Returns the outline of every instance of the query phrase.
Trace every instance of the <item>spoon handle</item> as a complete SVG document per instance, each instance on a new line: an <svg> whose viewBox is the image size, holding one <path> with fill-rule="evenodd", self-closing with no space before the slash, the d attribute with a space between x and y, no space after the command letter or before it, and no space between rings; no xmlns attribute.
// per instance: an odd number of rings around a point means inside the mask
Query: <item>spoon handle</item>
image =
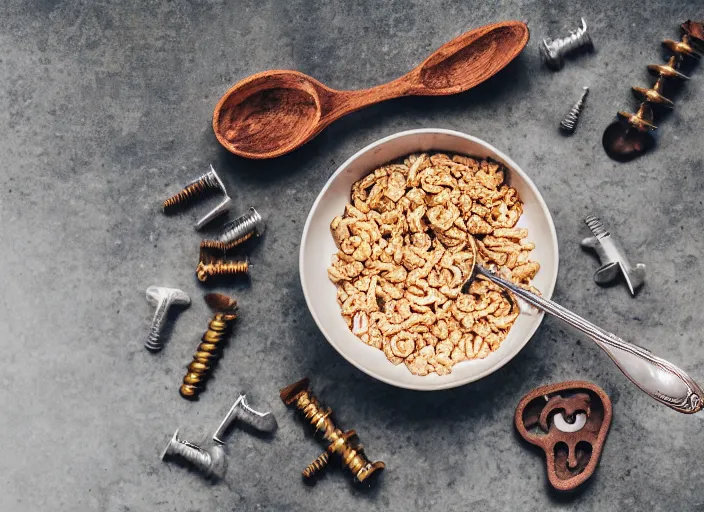
<svg viewBox="0 0 704 512"><path fill-rule="evenodd" d="M580 316L552 301L539 296L508 281L476 264L474 272L505 288L535 307L560 319L586 334L602 348L629 380L646 393L658 401L680 412L691 414L700 411L704 405L704 392L696 382L680 368L665 360L654 355L646 349L625 341L593 324Z"/></svg>

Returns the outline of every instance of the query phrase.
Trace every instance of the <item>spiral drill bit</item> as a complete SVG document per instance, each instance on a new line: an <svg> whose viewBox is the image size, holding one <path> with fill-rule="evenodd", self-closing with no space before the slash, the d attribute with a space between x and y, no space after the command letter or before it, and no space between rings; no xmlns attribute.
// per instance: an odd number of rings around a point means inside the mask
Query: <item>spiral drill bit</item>
<svg viewBox="0 0 704 512"><path fill-rule="evenodd" d="M196 269L196 275L201 282L206 282L210 278L216 276L222 276L249 275L249 258L238 261L223 260L213 255L209 249L201 245L199 263Z"/></svg>
<svg viewBox="0 0 704 512"><path fill-rule="evenodd" d="M309 379L305 378L280 390L281 399L288 405L292 405L298 409L305 419L315 428L316 434L329 443L325 452L321 455L302 472L304 478L309 479L317 474L327 466L332 455L336 455L341 464L349 470L354 476L354 481L360 483L365 482L370 483L386 467L382 461L372 462L367 458L354 430L344 432L337 428L330 417L332 410L324 409L309 389Z"/></svg>
<svg viewBox="0 0 704 512"><path fill-rule="evenodd" d="M210 319L208 327L194 353L192 362L188 365L188 369L180 389L181 396L188 399L196 399L205 388L205 383L221 355L222 347L231 331L232 325L237 316L237 303L235 299L219 293L212 293L205 296L206 303L215 311L215 315Z"/></svg>
<svg viewBox="0 0 704 512"><path fill-rule="evenodd" d="M653 134L658 128L654 123L654 108L670 109L674 107L674 102L663 94L667 81L672 80L686 81L690 78L678 69L687 58L699 59L704 47L704 24L689 20L681 25L682 38L679 42L668 39L664 40L662 44L671 55L666 64L656 64L648 65L648 72L657 79L652 88L648 89L636 86L632 87L633 94L641 103L636 113L621 111L617 113L618 120L607 127L602 138L602 143L607 154L615 160L627 161L643 154L655 145Z"/></svg>
<svg viewBox="0 0 704 512"><path fill-rule="evenodd" d="M219 236L217 240L203 240L200 248L217 249L224 252L242 244L255 236L259 237L265 231L265 224L262 218L254 207L250 207L249 211L236 219L226 224L224 232Z"/></svg>
<svg viewBox="0 0 704 512"><path fill-rule="evenodd" d="M165 214L169 214L183 208L194 201L195 199L200 198L213 191L221 191L226 198L196 223L196 229L200 229L215 218L225 213L229 208L231 201L224 184L211 165L209 171L191 182L182 190L162 203L162 208Z"/></svg>
<svg viewBox="0 0 704 512"><path fill-rule="evenodd" d="M589 92L588 87L584 87L583 92L580 98L572 107L560 124L560 129L566 134L571 135L575 133L579 118L585 106L587 96Z"/></svg>

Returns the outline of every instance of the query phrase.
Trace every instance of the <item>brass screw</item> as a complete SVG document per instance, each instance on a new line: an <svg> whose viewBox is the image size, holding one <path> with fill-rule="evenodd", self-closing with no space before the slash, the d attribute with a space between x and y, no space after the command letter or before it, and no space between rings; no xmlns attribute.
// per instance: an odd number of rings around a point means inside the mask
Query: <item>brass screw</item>
<svg viewBox="0 0 704 512"><path fill-rule="evenodd" d="M204 297L206 302L215 312L214 317L210 319L208 327L194 353L192 362L188 366L188 370L183 379L183 383L180 388L181 396L188 399L195 399L205 388L205 383L221 355L221 347L231 331L232 324L237 317L237 303L235 299L219 293L211 293Z"/></svg>
<svg viewBox="0 0 704 512"><path fill-rule="evenodd" d="M332 412L330 409L324 409L309 389L309 379L305 378L280 390L281 399L288 405L292 405L297 408L308 422L315 428L316 434L329 443L325 452L321 455L302 472L303 476L307 479L311 478L327 466L331 455L336 455L340 461L354 476L355 482L371 481L370 477L377 476L386 467L382 461L372 462L365 456L363 445L359 444L354 429L344 433L336 427L330 416Z"/></svg>
<svg viewBox="0 0 704 512"><path fill-rule="evenodd" d="M196 269L196 275L201 282L205 282L212 276L249 274L249 259L245 258L244 260L238 261L223 260L213 255L209 248L201 245L199 263Z"/></svg>

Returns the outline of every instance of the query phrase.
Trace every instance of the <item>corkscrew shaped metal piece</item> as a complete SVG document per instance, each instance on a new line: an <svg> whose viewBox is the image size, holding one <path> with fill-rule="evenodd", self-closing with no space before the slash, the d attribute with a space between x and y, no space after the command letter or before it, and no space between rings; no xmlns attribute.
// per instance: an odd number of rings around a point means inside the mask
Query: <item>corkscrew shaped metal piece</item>
<svg viewBox="0 0 704 512"><path fill-rule="evenodd" d="M667 63L663 65L649 65L648 70L651 75L658 78L651 89L635 86L631 87L633 94L641 103L636 113L621 111L617 113L618 119L607 127L602 138L602 144L607 154L615 160L627 161L643 154L655 145L653 134L658 128L654 123L654 108L669 109L674 107L674 102L663 94L668 80L689 80L688 76L678 70L686 58L699 59L704 47L704 24L689 20L681 25L682 36L679 42L668 39L664 40L662 44L671 55Z"/></svg>
<svg viewBox="0 0 704 512"><path fill-rule="evenodd" d="M227 431L234 422L242 422L259 431L264 433L271 434L278 428L278 424L272 412L263 413L255 410L250 407L246 399L246 395L241 393L218 427L212 438L215 443L224 444L223 439Z"/></svg>
<svg viewBox="0 0 704 512"><path fill-rule="evenodd" d="M560 129L566 134L571 135L575 133L578 121L586 103L586 98L589 92L589 88L584 86L583 92L580 98L572 107L560 124Z"/></svg>
<svg viewBox="0 0 704 512"><path fill-rule="evenodd" d="M227 460L224 449L219 443L207 448L203 448L186 440L182 439L178 436L179 431L178 428L168 443L162 454L161 459L166 460L174 458L181 459L187 461L207 478L218 480L224 476L227 468Z"/></svg>
<svg viewBox="0 0 704 512"><path fill-rule="evenodd" d="M558 70L562 68L564 64L564 57L570 53L580 48L587 48L592 51L594 46L591 38L587 30L586 21L581 17L581 26L576 32L571 32L569 36L553 40L549 38L544 38L539 47L541 56L547 67L553 70Z"/></svg>
<svg viewBox="0 0 704 512"><path fill-rule="evenodd" d="M237 316L237 303L235 299L219 293L212 293L205 296L206 303L215 311L215 315L210 319L208 327L195 351L192 361L188 366L187 372L183 379L183 383L180 388L181 396L188 399L196 399L205 388L205 382L209 377L221 355L222 348L231 331L232 325Z"/></svg>
<svg viewBox="0 0 704 512"><path fill-rule="evenodd" d="M372 462L367 458L354 430L344 432L336 427L330 416L332 411L323 407L317 400L309 388L309 379L305 378L280 390L281 399L288 405L292 405L298 409L303 416L315 429L316 433L324 440L329 443L325 451L302 472L303 476L307 479L311 478L327 466L331 456L336 456L344 467L352 473L356 482L360 483L364 482L371 483L381 472L386 467L382 461Z"/></svg>
<svg viewBox="0 0 704 512"><path fill-rule="evenodd" d="M219 236L217 240L203 240L201 243L201 248L212 249L218 249L224 252L240 245L255 236L260 237L265 229L265 223L261 216L254 207L250 207L249 211L236 219L226 224L223 233Z"/></svg>
<svg viewBox="0 0 704 512"><path fill-rule="evenodd" d="M645 265L641 263L636 264L635 268L631 266L621 246L604 227L600 219L591 215L585 218L585 222L592 232L593 236L582 239L581 247L595 251L601 260L602 265L594 275L594 281L600 285L608 284L622 274L629 288L631 294L635 295L637 289L645 282Z"/></svg>
<svg viewBox="0 0 704 512"><path fill-rule="evenodd" d="M163 341L161 338L161 334L166 321L169 309L173 305L178 305L187 308L190 304L190 297L184 292L178 289L158 286L150 286L146 291L146 297L149 302L156 306L156 309L147 339L144 344L147 349L153 352L160 351L163 347Z"/></svg>
<svg viewBox="0 0 704 512"><path fill-rule="evenodd" d="M197 198L201 197L212 191L221 191L225 197L219 204L198 221L195 226L196 230L200 230L211 221L221 215L227 212L231 204L231 199L224 185L211 164L210 171L191 182L182 190L162 203L162 208L165 214L171 213L191 203Z"/></svg>
<svg viewBox="0 0 704 512"><path fill-rule="evenodd" d="M211 249L206 247L201 246L200 252L199 263L196 269L196 275L201 282L205 282L209 279L215 276L223 276L248 275L250 265L248 257L243 260L225 260L218 257L213 254Z"/></svg>

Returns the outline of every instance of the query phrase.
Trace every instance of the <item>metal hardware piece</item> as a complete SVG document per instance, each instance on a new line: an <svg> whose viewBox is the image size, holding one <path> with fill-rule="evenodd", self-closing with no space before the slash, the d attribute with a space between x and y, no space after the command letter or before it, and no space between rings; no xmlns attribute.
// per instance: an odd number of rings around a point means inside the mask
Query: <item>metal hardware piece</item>
<svg viewBox="0 0 704 512"><path fill-rule="evenodd" d="M678 69L686 59L699 60L704 50L704 23L689 20L681 25L682 38L679 42L667 39L661 43L671 55L665 65L653 64L647 66L648 72L658 79L651 89L633 86L632 91L634 95L641 103L636 114L621 110L617 114L617 119L606 128L602 138L602 144L608 156L619 161L628 161L645 153L655 145L653 134L658 128L654 123L654 107L669 109L674 107L673 100L663 95L668 80L686 81L690 78Z"/></svg>
<svg viewBox="0 0 704 512"><path fill-rule="evenodd" d="M571 135L575 133L579 118L585 106L586 98L589 92L589 88L585 86L579 99L571 108L560 124L560 129L565 133Z"/></svg>
<svg viewBox="0 0 704 512"><path fill-rule="evenodd" d="M354 430L344 432L337 428L330 417L332 411L323 407L317 400L309 388L309 379L305 378L280 390L281 399L286 404L295 406L304 417L315 429L322 439L329 443L325 452L321 455L303 471L303 476L307 479L311 478L328 465L330 456L334 455L338 456L343 466L347 468L354 476L355 481L359 483L365 482L370 483L386 467L382 461L372 462L367 458Z"/></svg>
<svg viewBox="0 0 704 512"><path fill-rule="evenodd" d="M197 222L195 226L195 230L200 230L211 221L229 210L231 203L231 198L228 194L224 184L211 164L209 171L190 183L182 190L162 203L162 208L165 213L169 213L187 205L195 199L204 195L210 191L221 191L225 197L219 204L199 220Z"/></svg>
<svg viewBox="0 0 704 512"><path fill-rule="evenodd" d="M568 54L579 48L584 47L593 50L594 46L591 38L587 30L586 21L581 17L581 26L577 31L571 32L569 36L553 40L549 38L544 38L539 47L542 59L551 70L558 70L562 68L564 64L564 57Z"/></svg>
<svg viewBox="0 0 704 512"><path fill-rule="evenodd" d="M218 427L212 438L216 443L225 444L222 439L229 428L235 421L240 421L261 432L272 434L278 428L278 424L272 412L262 413L251 408L247 402L246 395L241 393Z"/></svg>
<svg viewBox="0 0 704 512"><path fill-rule="evenodd" d="M217 276L228 276L243 275L248 276L250 265L248 256L243 260L225 260L214 255L209 248L201 246L200 252L199 263L196 269L196 273L197 277L201 282L205 282L212 277Z"/></svg>
<svg viewBox="0 0 704 512"><path fill-rule="evenodd" d="M156 310L153 319L148 336L144 344L147 349L153 352L160 351L163 347L163 342L161 338L161 333L165 324L169 308L173 305L186 306L190 305L190 297L184 292L178 289L158 286L150 286L146 291L146 298L152 304L156 306Z"/></svg>
<svg viewBox="0 0 704 512"><path fill-rule="evenodd" d="M229 335L234 321L237 317L237 303L235 299L219 293L212 293L205 296L206 303L215 311L215 315L210 319L208 327L194 353L192 361L188 366L187 372L183 379L183 383L180 388L180 393L183 398L190 399L197 399L199 394L205 389L205 383L221 355L222 346Z"/></svg>
<svg viewBox="0 0 704 512"><path fill-rule="evenodd" d="M260 237L265 230L266 225L261 216L254 207L250 207L249 211L236 219L226 224L223 233L219 236L217 240L203 240L201 243L201 248L218 249L224 252L240 245L255 236Z"/></svg>
<svg viewBox="0 0 704 512"><path fill-rule="evenodd" d="M591 215L585 218L585 222L592 232L594 236L583 239L581 243L582 247L596 252L601 261L602 265L594 275L594 281L600 285L608 284L617 278L619 274L623 275L632 295L635 295L637 289L645 282L645 264L638 263L635 268L631 266L622 247L618 243L604 227L600 219Z"/></svg>
<svg viewBox="0 0 704 512"><path fill-rule="evenodd" d="M195 444L178 437L178 428L168 443L162 454L161 459L166 460L170 458L179 458L188 462L207 477L216 480L221 479L225 474L227 467L227 460L224 449L221 445L217 444L205 449Z"/></svg>

